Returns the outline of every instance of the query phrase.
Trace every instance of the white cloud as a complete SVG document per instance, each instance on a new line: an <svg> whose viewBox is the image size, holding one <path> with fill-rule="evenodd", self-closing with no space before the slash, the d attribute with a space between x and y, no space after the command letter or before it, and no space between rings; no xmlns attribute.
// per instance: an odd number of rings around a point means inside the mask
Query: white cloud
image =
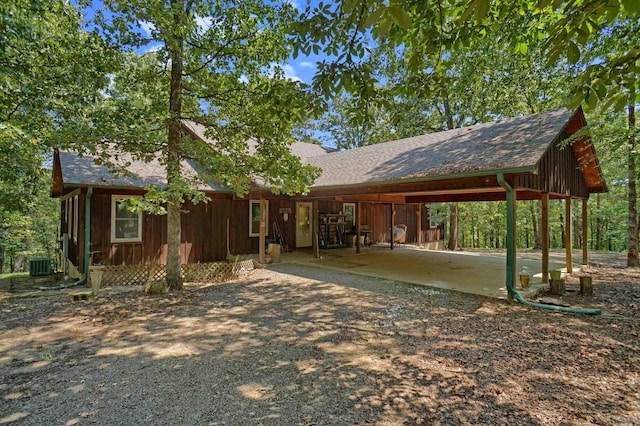
<svg viewBox="0 0 640 426"><path fill-rule="evenodd" d="M304 61L300 63L300 67L305 68L313 69L316 68L315 64L311 63L313 62L306 61Z"/></svg>
<svg viewBox="0 0 640 426"><path fill-rule="evenodd" d="M146 21L138 21L138 24L142 29L148 36L151 36L152 31L156 30L155 29L155 25L153 23Z"/></svg>
<svg viewBox="0 0 640 426"><path fill-rule="evenodd" d="M159 43L157 44L153 44L144 51L144 54L147 54L159 51L164 45L164 44Z"/></svg>
<svg viewBox="0 0 640 426"><path fill-rule="evenodd" d="M206 32L212 25L214 20L210 17L203 17L197 16L196 19L196 24L197 24L199 28L199 32L202 33Z"/></svg>
<svg viewBox="0 0 640 426"><path fill-rule="evenodd" d="M295 81L302 82L301 78L297 76L296 70L295 69L292 65L289 64L285 64L280 66L284 72L284 75L287 79Z"/></svg>
<svg viewBox="0 0 640 426"><path fill-rule="evenodd" d="M248 84L249 83L248 79L246 75L242 74L239 79L239 81L245 84Z"/></svg>

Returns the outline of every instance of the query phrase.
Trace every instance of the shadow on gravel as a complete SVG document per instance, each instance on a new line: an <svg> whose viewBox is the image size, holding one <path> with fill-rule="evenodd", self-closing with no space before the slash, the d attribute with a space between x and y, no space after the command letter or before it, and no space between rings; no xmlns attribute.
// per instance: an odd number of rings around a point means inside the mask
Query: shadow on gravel
<svg viewBox="0 0 640 426"><path fill-rule="evenodd" d="M610 334L611 322L531 310L504 302L349 274L291 265L276 268L289 274L257 271L235 282L211 286L189 286L186 290L160 298L143 297L134 292L106 295L92 302L73 305L63 296L17 300L1 303L0 342L0 424L20 420L20 424L154 424L235 425L468 424L621 423L638 417L638 342L625 340L630 335L623 326Z"/></svg>

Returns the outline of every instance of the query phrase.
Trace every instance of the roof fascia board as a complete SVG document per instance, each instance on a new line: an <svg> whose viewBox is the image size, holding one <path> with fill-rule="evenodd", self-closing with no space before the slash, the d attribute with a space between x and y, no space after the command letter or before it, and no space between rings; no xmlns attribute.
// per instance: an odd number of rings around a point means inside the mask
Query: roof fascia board
<svg viewBox="0 0 640 426"><path fill-rule="evenodd" d="M408 183L431 182L445 180L455 180L469 178L488 176L494 176L499 173L508 174L528 174L537 172L537 165L532 166L526 166L510 168L462 173L456 173L432 176L426 176L413 178L390 180L391 181L370 182L347 185L338 185L317 187L313 186L309 189L311 194L315 191L325 191L335 189L343 190L352 188L356 189L374 186L388 186Z"/></svg>

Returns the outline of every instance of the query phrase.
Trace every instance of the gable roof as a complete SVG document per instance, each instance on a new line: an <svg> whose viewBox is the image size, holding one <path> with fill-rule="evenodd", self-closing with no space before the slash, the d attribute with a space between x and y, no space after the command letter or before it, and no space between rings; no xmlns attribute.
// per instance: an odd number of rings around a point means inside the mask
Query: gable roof
<svg viewBox="0 0 640 426"><path fill-rule="evenodd" d="M304 163L308 163L308 159L314 157L337 151L338 150L334 148L306 142L296 142L290 145L290 150L292 154L300 158ZM189 120L182 120L183 128L194 137L198 138L206 142L213 143L213 140L206 135L206 127L199 123ZM251 153L255 152L255 148L258 143L255 139L251 138L247 140L248 153Z"/></svg>
<svg viewBox="0 0 640 426"><path fill-rule="evenodd" d="M84 186L107 187L126 189L140 189L150 185L156 185L162 187L166 185L166 169L157 158L153 161L147 162L133 159L131 155L125 152L118 152L115 146L111 148L114 152L112 162L122 165L121 170L116 170L112 173L107 166L97 164L98 157L90 155L80 155L76 152L62 151L57 152L54 167L59 167L59 171L61 182L53 185L58 187L51 190L54 197L62 194L62 186ZM291 152L302 159L303 163L308 163L309 158L322 155L336 151L336 149L315 144L302 142L297 142L290 145ZM183 129L193 136L206 141L211 141L205 134L206 128L200 124L187 120L183 120ZM234 193L231 189L225 185L214 182L201 183L197 189L208 192ZM198 165L193 160L183 160L182 169L186 176L197 176ZM250 153L255 149L257 141L249 138L247 145Z"/></svg>
<svg viewBox="0 0 640 426"><path fill-rule="evenodd" d="M482 174L494 174L501 171L518 172L533 172L545 152L553 142L557 140L574 113L566 109L466 127L337 152L310 159L309 163L322 169L322 174L311 188L337 187L335 186L378 184Z"/></svg>
<svg viewBox="0 0 640 426"><path fill-rule="evenodd" d="M565 109L424 135L342 151L309 143L299 142L291 145L290 150L305 163L321 168L322 174L311 187L312 191L336 188L363 187L369 185L390 185L395 183L453 179L468 176L481 176L499 173L538 173L541 160L549 149L587 125L580 107L576 112ZM59 152L58 157L62 183L52 190L52 195L59 195L63 186L102 186L126 188L142 188L150 184L166 185L165 170L158 160L150 162L134 161L126 154L120 154L121 162L132 161L127 170L135 176L115 176L104 166L97 165L91 156L80 157L77 153ZM607 191L591 140L586 135L572 145L579 162L590 193ZM194 137L210 142L204 126L190 121L183 121L183 128ZM208 181L197 189L209 192L232 192L228 187ZM197 165L190 161L183 161L183 171L192 176L197 175ZM255 149L257 141L248 140L248 152Z"/></svg>
<svg viewBox="0 0 640 426"><path fill-rule="evenodd" d="M129 153L118 153L116 164L122 164L121 169L116 173L112 173L107 166L96 164L97 157L90 155L81 156L75 152L59 151L55 162L59 161L62 183L67 186L82 186L113 187L125 189L139 189L151 185L166 186L166 175L165 168L158 160L147 162L133 159ZM198 190L210 192L232 192L225 186L212 182L200 184ZM197 165L192 161L185 159L182 163L182 168L186 176L197 176ZM130 163L127 167L123 165ZM126 169L127 173L123 174Z"/></svg>

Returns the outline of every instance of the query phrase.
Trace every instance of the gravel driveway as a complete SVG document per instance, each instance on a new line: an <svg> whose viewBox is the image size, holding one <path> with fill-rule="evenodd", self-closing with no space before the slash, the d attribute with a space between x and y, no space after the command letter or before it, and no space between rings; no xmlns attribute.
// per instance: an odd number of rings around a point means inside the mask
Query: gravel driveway
<svg viewBox="0 0 640 426"><path fill-rule="evenodd" d="M184 291L159 298L141 296L140 290L106 291L95 301L72 304L67 294L57 293L31 298L0 298L0 424L47 425L99 424L104 425L213 425L498 424L531 425L548 424L635 424L640 417L640 349L638 341L638 318L621 313L599 317L581 317L535 310L501 301L301 265L283 264L268 270L256 270L234 282L215 285L188 285Z"/></svg>

